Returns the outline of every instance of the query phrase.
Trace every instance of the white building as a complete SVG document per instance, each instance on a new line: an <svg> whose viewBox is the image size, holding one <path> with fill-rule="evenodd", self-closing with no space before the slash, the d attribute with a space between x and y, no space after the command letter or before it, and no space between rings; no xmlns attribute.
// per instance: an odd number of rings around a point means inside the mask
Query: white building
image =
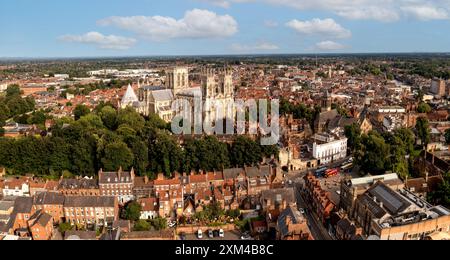
<svg viewBox="0 0 450 260"><path fill-rule="evenodd" d="M137 202L141 205L141 214L140 219L145 220L158 218L159 216L159 206L158 199L154 198L143 198L145 199L141 199Z"/></svg>
<svg viewBox="0 0 450 260"><path fill-rule="evenodd" d="M138 108L140 107L140 103L138 98L133 89L131 85L128 85L127 91L126 92L121 101L121 103L120 105L122 109L125 109L127 107L131 107Z"/></svg>
<svg viewBox="0 0 450 260"><path fill-rule="evenodd" d="M337 139L336 137L327 135L314 135L316 140L313 144L313 157L317 159L319 165L322 165L334 162L341 159L345 158L347 155L347 144L348 138L341 138Z"/></svg>
<svg viewBox="0 0 450 260"><path fill-rule="evenodd" d="M14 196L15 197L29 197L30 195L30 187L28 182L19 180L13 180L9 181L5 181L3 191L3 196L6 197Z"/></svg>
<svg viewBox="0 0 450 260"><path fill-rule="evenodd" d="M6 91L8 86L9 85L5 83L1 83L3 84L0 84L0 92Z"/></svg>

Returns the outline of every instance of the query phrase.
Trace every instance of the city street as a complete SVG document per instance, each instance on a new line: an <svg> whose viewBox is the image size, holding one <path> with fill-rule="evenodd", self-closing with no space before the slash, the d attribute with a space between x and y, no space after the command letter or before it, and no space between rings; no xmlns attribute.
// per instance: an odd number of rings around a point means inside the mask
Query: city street
<svg viewBox="0 0 450 260"><path fill-rule="evenodd" d="M292 181L292 184L287 186L293 186L296 190L295 195L296 193L297 204L298 208L306 209L305 211L305 215L308 221L308 225L311 231L312 236L317 240L333 240L331 236L328 233L326 229L317 219L318 219L306 203L302 196L303 191L302 190L304 183L303 177L309 172L313 172L317 169L310 169L303 171L294 171L287 173L285 178L286 182ZM330 188L330 192L332 193L332 198L334 202L338 200L338 196L336 192L339 188L339 185L336 185L339 181L342 175L341 175L328 179L321 179L321 183L324 189ZM343 159L324 166L328 167L330 169L339 167L343 163L351 157L347 157ZM332 182L334 185L330 185Z"/></svg>

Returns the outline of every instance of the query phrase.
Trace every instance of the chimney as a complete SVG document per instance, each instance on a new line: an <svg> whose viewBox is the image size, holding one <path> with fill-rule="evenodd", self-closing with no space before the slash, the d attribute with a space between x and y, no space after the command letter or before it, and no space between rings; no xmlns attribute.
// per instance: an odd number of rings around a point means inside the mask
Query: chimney
<svg viewBox="0 0 450 260"><path fill-rule="evenodd" d="M428 183L429 178L429 174L427 170L425 173L425 182Z"/></svg>

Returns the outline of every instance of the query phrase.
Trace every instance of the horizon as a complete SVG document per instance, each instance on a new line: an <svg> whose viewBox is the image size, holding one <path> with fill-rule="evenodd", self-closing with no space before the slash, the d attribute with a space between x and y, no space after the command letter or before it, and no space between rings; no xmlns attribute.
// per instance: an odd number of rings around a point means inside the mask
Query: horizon
<svg viewBox="0 0 450 260"><path fill-rule="evenodd" d="M175 58L188 58L197 57L204 58L227 57L266 57L289 56L312 57L334 57L357 56L384 56L382 55L400 56L404 55L409 56L418 56L422 55L429 56L450 56L450 51L448 52L358 52L336 53L263 53L259 54L255 53L241 54L221 54L185 55L168 54L154 55L142 55L108 56L71 56L37 57L0 57L0 61L16 61L39 60L67 60L90 59L135 59L133 58L141 59L162 58L166 59Z"/></svg>

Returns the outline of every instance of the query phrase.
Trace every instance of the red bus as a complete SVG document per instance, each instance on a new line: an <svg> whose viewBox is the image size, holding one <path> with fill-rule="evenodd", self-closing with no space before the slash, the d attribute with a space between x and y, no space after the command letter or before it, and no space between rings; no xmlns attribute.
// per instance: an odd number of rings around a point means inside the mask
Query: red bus
<svg viewBox="0 0 450 260"><path fill-rule="evenodd" d="M325 177L328 178L335 176L339 174L339 169L330 169L325 172Z"/></svg>

